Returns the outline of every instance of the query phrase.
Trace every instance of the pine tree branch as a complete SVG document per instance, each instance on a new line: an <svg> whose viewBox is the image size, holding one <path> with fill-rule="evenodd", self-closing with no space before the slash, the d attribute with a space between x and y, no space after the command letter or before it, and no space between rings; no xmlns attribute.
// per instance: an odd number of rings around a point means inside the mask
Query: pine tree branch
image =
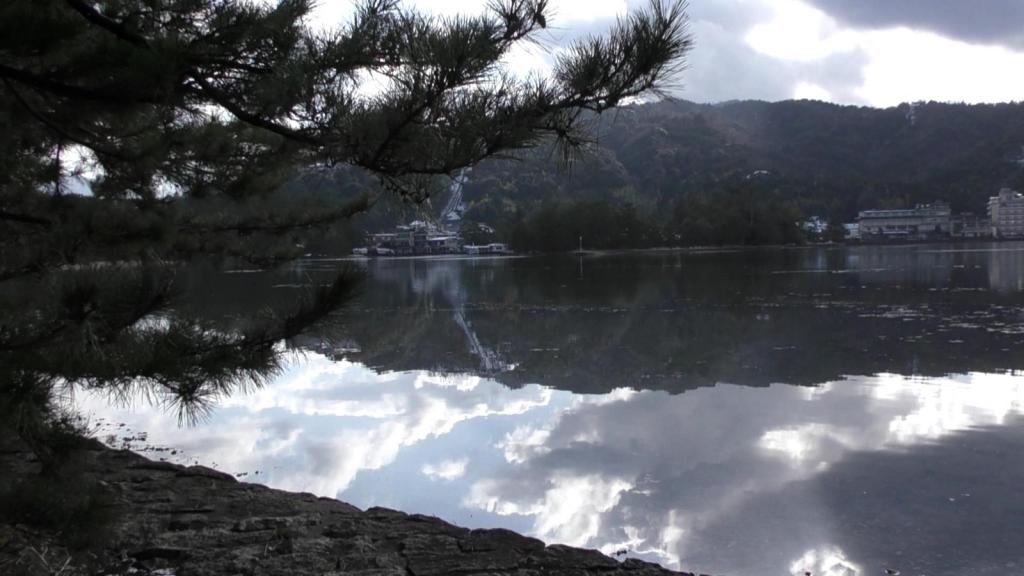
<svg viewBox="0 0 1024 576"><path fill-rule="evenodd" d="M269 222L265 220L252 220L233 224L217 225L213 226L194 223L189 223L181 227L182 231L190 233L222 233L233 232L241 234L249 234L263 232L274 234L286 233L293 230L313 228L328 225L366 211L376 202L376 198L364 196L339 209L301 219L295 219L285 222Z"/></svg>
<svg viewBox="0 0 1024 576"><path fill-rule="evenodd" d="M43 114L30 105L22 95L6 77L3 81L19 103L31 116L46 126L58 135L69 141L86 147L98 153L113 157L124 161L128 161L132 159L128 156L105 146L75 136L55 122L52 121ZM97 135L90 134L91 137L98 139ZM84 132L88 131L78 128Z"/></svg>
<svg viewBox="0 0 1024 576"><path fill-rule="evenodd" d="M189 56L187 60L194 65L208 65L215 66L231 70L238 70L260 75L269 75L274 73L274 68L267 66L259 66L212 56Z"/></svg>
<svg viewBox="0 0 1024 576"><path fill-rule="evenodd" d="M266 130L292 140L314 146L320 146L325 143L320 139L285 126L246 110L234 101L225 93L215 87L199 74L193 74L192 79L200 89L194 91L200 96L204 95L243 122Z"/></svg>
<svg viewBox="0 0 1024 576"><path fill-rule="evenodd" d="M105 16L82 0L64 0L68 5L90 22L114 34L119 38L141 48L149 49L149 42L142 36L130 30L122 24Z"/></svg>
<svg viewBox="0 0 1024 576"><path fill-rule="evenodd" d="M0 63L0 78L11 79L40 90L71 99L89 101L109 102L119 104L164 104L163 100L124 90L107 90L77 86L60 82Z"/></svg>

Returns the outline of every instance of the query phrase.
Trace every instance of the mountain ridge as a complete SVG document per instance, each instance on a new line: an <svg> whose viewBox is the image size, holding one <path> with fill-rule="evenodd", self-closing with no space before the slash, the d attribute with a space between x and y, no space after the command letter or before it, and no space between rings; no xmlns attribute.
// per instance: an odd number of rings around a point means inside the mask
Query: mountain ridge
<svg viewBox="0 0 1024 576"><path fill-rule="evenodd" d="M1020 186L1023 182L1021 170L1024 142L1024 104L952 104L933 102L906 104L889 108L868 108L807 100L774 102L740 101L718 104L700 104L679 100L629 106L599 122L597 143L575 174L557 174L557 165L543 158L544 151L524 155L514 176L502 162L488 162L477 168L466 187L469 217L494 218L494 211L485 209L488 198L504 191L505 196L531 203L530 180L548 181L565 200L600 199L637 195L640 204L676 199L687 194L712 194L739 183L756 171L766 171L776 176L775 188L786 187L785 197L796 200L802 210L833 219L852 219L858 210L884 205L907 205L934 200L948 200L956 210L982 212L985 200L1002 186ZM578 177L583 170L610 177L601 186L593 176ZM499 187L492 181L503 179L516 185Z"/></svg>

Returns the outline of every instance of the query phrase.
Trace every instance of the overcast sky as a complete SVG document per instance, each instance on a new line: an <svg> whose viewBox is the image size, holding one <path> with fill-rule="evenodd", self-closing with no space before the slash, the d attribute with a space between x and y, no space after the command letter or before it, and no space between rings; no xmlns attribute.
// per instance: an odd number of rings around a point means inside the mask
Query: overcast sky
<svg viewBox="0 0 1024 576"><path fill-rule="evenodd" d="M890 106L906 101L927 100L981 102L1024 100L1024 0L690 0L691 31L696 43L676 92L680 97L705 103L736 99L782 100L792 98L811 98L851 104ZM648 0L552 0L554 16L541 39L552 52L581 33L601 32L632 6L641 6ZM441 14L480 12L484 0L406 0L410 4ZM511 63L518 70L544 71L551 56L538 48L516 52ZM351 3L345 0L322 0L318 19L336 22L349 14Z"/></svg>

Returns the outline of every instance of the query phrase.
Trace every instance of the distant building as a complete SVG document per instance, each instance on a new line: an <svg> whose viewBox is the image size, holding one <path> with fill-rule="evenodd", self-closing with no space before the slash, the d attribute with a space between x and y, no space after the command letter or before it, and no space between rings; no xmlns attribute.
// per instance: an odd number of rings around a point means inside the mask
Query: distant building
<svg viewBox="0 0 1024 576"><path fill-rule="evenodd" d="M1003 188L998 195L990 198L988 205L988 212L991 223L992 234L999 238L1011 238L1024 236L1024 196L1016 191L1007 188Z"/></svg>
<svg viewBox="0 0 1024 576"><path fill-rule="evenodd" d="M448 235L444 236L428 236L426 240L428 249L430 253L458 253L461 249L461 242L459 236L455 235Z"/></svg>
<svg viewBox="0 0 1024 576"><path fill-rule="evenodd" d="M418 255L460 253L462 249L461 238L456 234L446 232L431 224L420 221L416 221L406 225L397 226L393 231L367 235L367 248L357 248L354 252L358 254L375 255Z"/></svg>
<svg viewBox="0 0 1024 576"><path fill-rule="evenodd" d="M971 213L963 213L952 217L952 237L969 239L972 238L987 238L992 236L992 225L990 219L981 217Z"/></svg>
<svg viewBox="0 0 1024 576"><path fill-rule="evenodd" d="M860 231L858 223L843 223L844 235L844 240L860 240Z"/></svg>
<svg viewBox="0 0 1024 576"><path fill-rule="evenodd" d="M920 204L911 209L873 210L866 210L859 213L857 220L860 238L864 240L879 239L922 239L952 235L952 214L949 205L939 202L930 204Z"/></svg>
<svg viewBox="0 0 1024 576"><path fill-rule="evenodd" d="M398 256L421 255L454 254L492 255L501 254L511 254L512 250L504 243L494 243L479 245L464 245L461 236L456 232L448 231L433 224L420 221L416 221L409 224L395 227L392 231L370 234L366 236L367 246L353 248L353 254L364 256Z"/></svg>
<svg viewBox="0 0 1024 576"><path fill-rule="evenodd" d="M464 248L466 254L508 254L512 252L505 243L492 243L491 244L481 245L466 245Z"/></svg>

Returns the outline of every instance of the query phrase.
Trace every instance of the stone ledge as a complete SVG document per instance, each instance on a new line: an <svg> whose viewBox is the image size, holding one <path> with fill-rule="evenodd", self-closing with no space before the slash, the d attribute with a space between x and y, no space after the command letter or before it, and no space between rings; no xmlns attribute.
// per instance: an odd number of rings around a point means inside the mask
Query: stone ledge
<svg viewBox="0 0 1024 576"><path fill-rule="evenodd" d="M334 499L287 492L237 481L231 475L201 466L186 467L147 459L134 453L109 449L85 450L83 473L112 499L116 513L105 542L84 552L90 573L180 576L212 576L220 574L322 576L326 574L431 576L445 574L663 575L674 574L654 564L635 560L620 562L599 552L558 545L546 546L542 541L503 529L469 530L432 517L376 507L364 511ZM42 536L0 522L0 529L21 535L7 539L34 548ZM0 465L9 468L9 460L27 458L22 451L0 452ZM46 544L51 551L60 550L59 537L53 536ZM70 555L73 565L83 557ZM18 547L4 547L8 555ZM29 470L21 461L18 469Z"/></svg>

